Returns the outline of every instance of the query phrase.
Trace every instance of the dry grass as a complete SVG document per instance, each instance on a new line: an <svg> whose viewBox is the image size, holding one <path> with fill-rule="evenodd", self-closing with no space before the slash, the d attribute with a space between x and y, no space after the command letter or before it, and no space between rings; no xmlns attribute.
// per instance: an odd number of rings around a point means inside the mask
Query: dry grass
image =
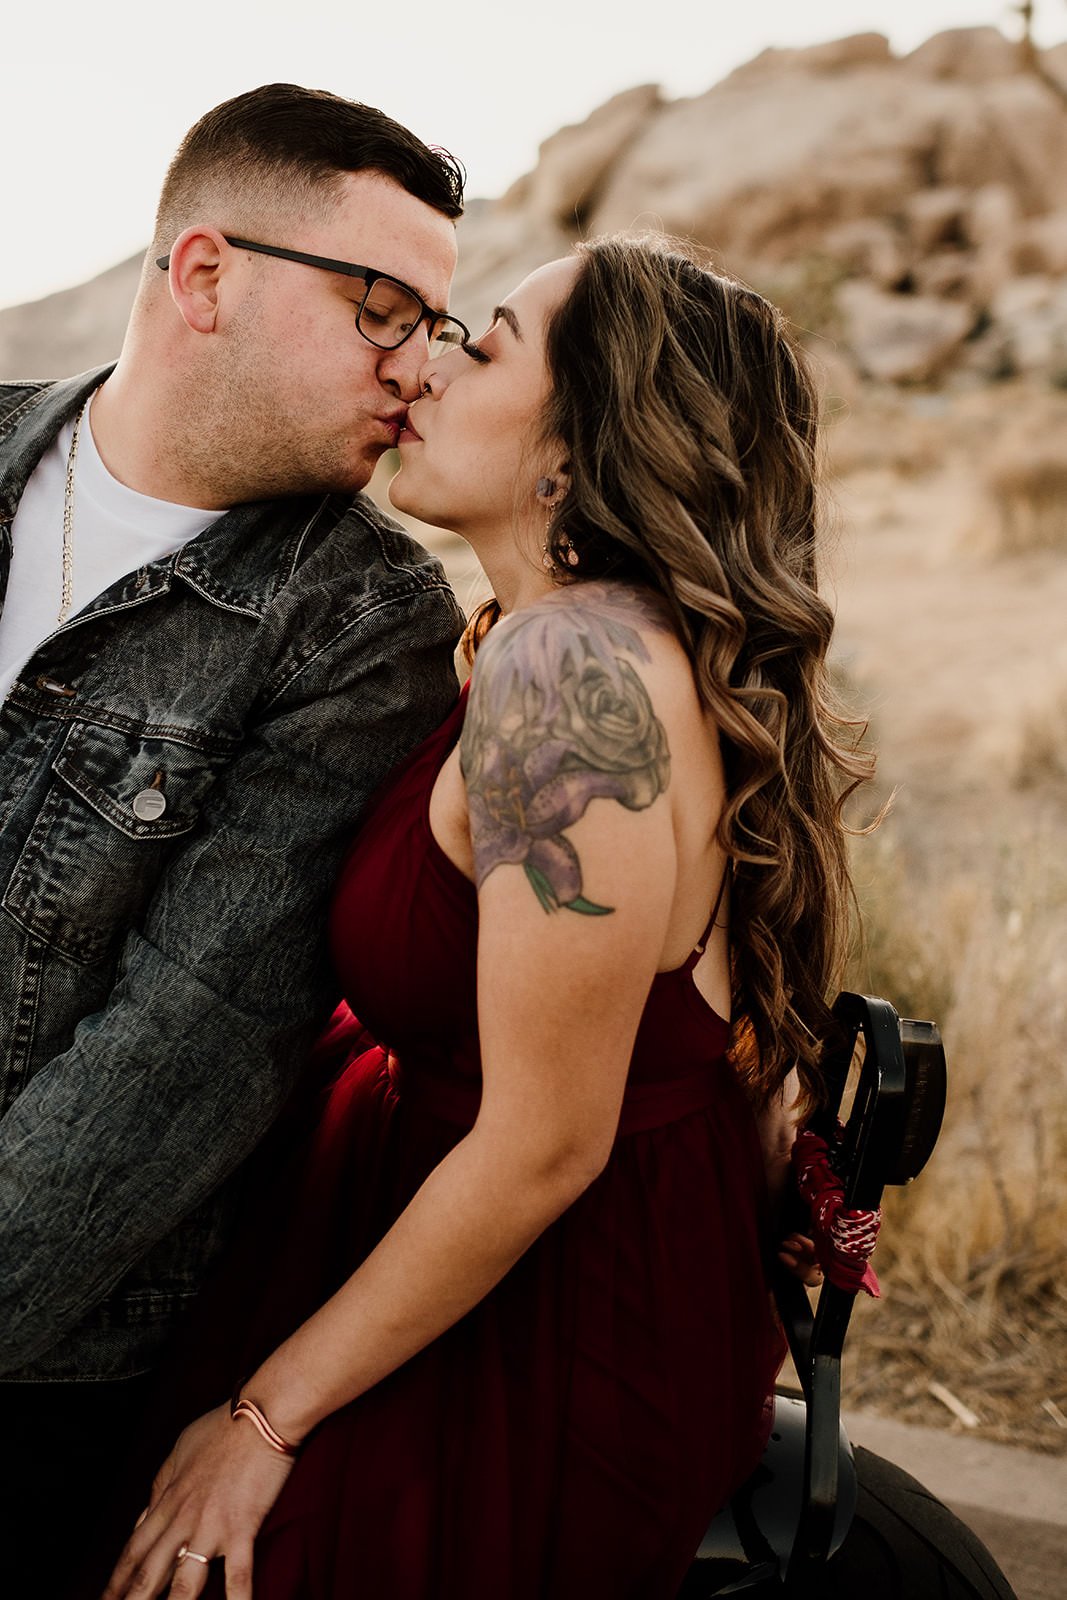
<svg viewBox="0 0 1067 1600"><path fill-rule="evenodd" d="M862 471L893 475L897 480L918 478L941 469L952 442L951 425L955 419L945 414L942 396L922 393L907 395L872 388L863 394L861 403L850 401L827 411L826 449L833 473L838 478Z"/></svg>
<svg viewBox="0 0 1067 1600"><path fill-rule="evenodd" d="M1067 779L1067 671L1050 668L1039 695L1020 711L1017 733L1017 742L1010 771L1015 788L1026 790L1050 783L1061 783Z"/></svg>
<svg viewBox="0 0 1067 1600"><path fill-rule="evenodd" d="M1067 405L1050 406L1046 426L1009 432L992 456L984 474L984 486L995 517L997 555L1015 555L1038 549L1067 549L1067 463L1062 446L1067 417Z"/></svg>
<svg viewBox="0 0 1067 1600"><path fill-rule="evenodd" d="M885 1302L859 1308L851 1349L847 1402L890 1411L897 1417L943 1425L951 1418L929 1387L939 1383L978 1416L977 1432L996 1439L1067 1453L1067 939L1067 861L1039 848L1000 863L991 883L914 881L888 830L871 857L861 895L869 927L868 949L851 981L893 1000L901 1012L941 1022L949 1064L949 1103L942 1137L928 1169L910 1189L890 1193L878 1262ZM925 902L931 914L914 914Z"/></svg>

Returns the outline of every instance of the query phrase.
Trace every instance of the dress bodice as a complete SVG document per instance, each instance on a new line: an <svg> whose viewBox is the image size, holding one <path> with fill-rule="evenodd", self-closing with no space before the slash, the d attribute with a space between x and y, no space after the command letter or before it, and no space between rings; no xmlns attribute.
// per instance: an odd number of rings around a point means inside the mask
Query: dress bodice
<svg viewBox="0 0 1067 1600"><path fill-rule="evenodd" d="M465 1076L474 1084L480 1081L476 988L477 896L474 886L443 851L430 829L429 800L436 778L461 733L466 703L465 692L446 721L413 753L383 789L359 833L341 873L331 919L332 952L347 1001L373 1036L395 1052L407 1072ZM730 1029L697 989L692 972L701 951L696 950L680 968L657 974L650 988L635 1041L629 1077L632 1104L642 1099L638 1086L678 1082L724 1059Z"/></svg>

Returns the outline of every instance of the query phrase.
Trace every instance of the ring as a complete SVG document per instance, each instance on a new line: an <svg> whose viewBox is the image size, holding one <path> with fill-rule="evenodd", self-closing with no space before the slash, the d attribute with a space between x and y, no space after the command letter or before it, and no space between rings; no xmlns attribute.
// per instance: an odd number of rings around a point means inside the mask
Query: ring
<svg viewBox="0 0 1067 1600"><path fill-rule="evenodd" d="M191 1559L199 1563L206 1565L210 1564L211 1557L195 1552L187 1546L183 1544L177 1552L176 1561L179 1563L186 1559Z"/></svg>

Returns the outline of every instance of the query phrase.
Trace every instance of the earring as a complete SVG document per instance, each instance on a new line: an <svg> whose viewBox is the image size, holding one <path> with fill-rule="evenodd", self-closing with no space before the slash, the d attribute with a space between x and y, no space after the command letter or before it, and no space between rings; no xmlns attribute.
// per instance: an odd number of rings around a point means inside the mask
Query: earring
<svg viewBox="0 0 1067 1600"><path fill-rule="evenodd" d="M545 570L550 572L554 570L555 564L553 557L549 549L547 534L542 546L541 563ZM551 520L550 516L549 525Z"/></svg>
<svg viewBox="0 0 1067 1600"><path fill-rule="evenodd" d="M570 537L565 531L561 530L557 540L558 557L573 569L579 565L580 557ZM555 508L550 508L546 523L546 536L542 546L542 564L547 571L555 570L556 560L549 546L549 537Z"/></svg>
<svg viewBox="0 0 1067 1600"><path fill-rule="evenodd" d="M542 476L537 481L535 487L535 493L538 498L546 500L550 500L555 494L557 485L555 480L546 476Z"/></svg>

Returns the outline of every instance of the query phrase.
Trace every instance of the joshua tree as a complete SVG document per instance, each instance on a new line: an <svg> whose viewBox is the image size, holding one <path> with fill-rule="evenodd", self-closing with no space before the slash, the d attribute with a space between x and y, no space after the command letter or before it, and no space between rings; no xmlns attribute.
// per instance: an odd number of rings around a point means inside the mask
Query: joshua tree
<svg viewBox="0 0 1067 1600"><path fill-rule="evenodd" d="M1041 54L1034 41L1033 34L1036 6L1035 0L1019 0L1010 8L1021 18L1022 32L1019 44L1020 65L1040 78L1045 85L1054 92L1063 103L1067 105L1067 86L1046 68L1041 58Z"/></svg>
<svg viewBox="0 0 1067 1600"><path fill-rule="evenodd" d="M1035 0L1021 0L1013 8L1022 20L1022 36L1020 42L1020 56L1024 66L1032 66L1036 60L1036 48L1033 41L1033 27L1035 8Z"/></svg>

